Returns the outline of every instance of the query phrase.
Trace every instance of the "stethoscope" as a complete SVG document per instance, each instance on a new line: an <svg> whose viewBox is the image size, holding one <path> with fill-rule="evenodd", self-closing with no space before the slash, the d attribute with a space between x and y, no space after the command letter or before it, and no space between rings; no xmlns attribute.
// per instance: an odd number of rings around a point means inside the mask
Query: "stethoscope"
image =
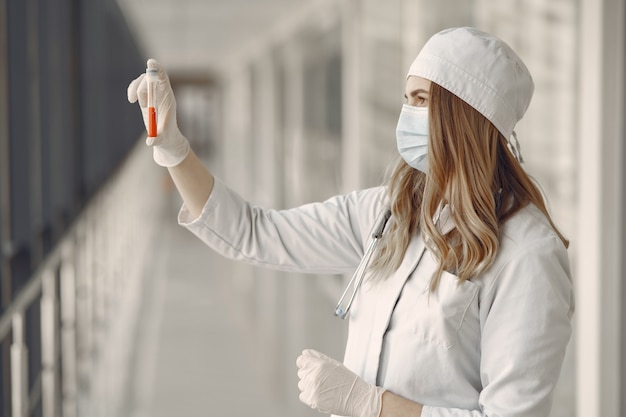
<svg viewBox="0 0 626 417"><path fill-rule="evenodd" d="M344 320L350 309L357 292L362 283L368 265L379 240L382 236L385 227L391 215L391 210L387 209L383 217L374 231L371 241L365 253L352 276L339 300L335 309L334 315ZM345 307L342 305L346 297L351 286L353 286L353 291Z"/></svg>

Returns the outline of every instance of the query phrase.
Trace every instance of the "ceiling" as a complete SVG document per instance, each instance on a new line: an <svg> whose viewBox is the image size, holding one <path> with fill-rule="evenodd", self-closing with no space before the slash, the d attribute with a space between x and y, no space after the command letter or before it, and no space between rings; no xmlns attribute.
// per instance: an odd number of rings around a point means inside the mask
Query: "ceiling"
<svg viewBox="0 0 626 417"><path fill-rule="evenodd" d="M316 0L117 0L118 3L139 43L147 55L161 61L170 73L177 72L193 73L204 72L219 73L224 63L256 41L267 36L279 27L300 16Z"/></svg>

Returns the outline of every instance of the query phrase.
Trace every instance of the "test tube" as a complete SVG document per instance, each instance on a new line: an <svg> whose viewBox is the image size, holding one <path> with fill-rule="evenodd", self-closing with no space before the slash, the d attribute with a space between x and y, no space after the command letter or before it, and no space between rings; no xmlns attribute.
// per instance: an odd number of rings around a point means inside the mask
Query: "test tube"
<svg viewBox="0 0 626 417"><path fill-rule="evenodd" d="M158 77L156 68L149 68L146 70L147 92L148 122L148 137L157 137L157 120L156 97L156 89Z"/></svg>

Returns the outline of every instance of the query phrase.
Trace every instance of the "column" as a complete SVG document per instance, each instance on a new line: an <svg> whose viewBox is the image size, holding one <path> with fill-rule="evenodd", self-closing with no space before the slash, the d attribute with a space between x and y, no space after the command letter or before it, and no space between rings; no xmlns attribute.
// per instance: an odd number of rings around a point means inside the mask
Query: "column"
<svg viewBox="0 0 626 417"><path fill-rule="evenodd" d="M343 118L342 122L343 132L342 170L343 186L343 191L361 188L362 176L363 133L361 127L362 120L367 119L366 108L361 97L362 87L361 77L362 47L360 0L345 0L342 4L342 60L342 110Z"/></svg>
<svg viewBox="0 0 626 417"><path fill-rule="evenodd" d="M579 155L578 164L578 231L574 247L578 254L575 266L578 299L576 316L577 330L577 414L583 416L620 416L622 379L620 372L622 329L622 287L624 247L623 223L624 203L623 188L624 174L624 97L624 3L619 0L582 0L580 13L579 62L580 69L578 107Z"/></svg>

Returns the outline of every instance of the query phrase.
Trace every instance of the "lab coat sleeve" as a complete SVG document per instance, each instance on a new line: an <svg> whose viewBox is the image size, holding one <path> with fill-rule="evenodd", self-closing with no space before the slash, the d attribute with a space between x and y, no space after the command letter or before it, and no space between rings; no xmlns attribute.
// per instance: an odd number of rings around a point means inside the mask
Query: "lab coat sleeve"
<svg viewBox="0 0 626 417"><path fill-rule="evenodd" d="M193 220L184 205L179 214L179 223L187 228L215 251L226 257L280 270L316 273L343 273L351 271L358 263L363 253L364 242L373 223L382 210L384 191L382 187L350 193L344 196L337 196L323 202L308 204L288 210L268 210L254 206L216 179L214 188L200 216Z"/></svg>
<svg viewBox="0 0 626 417"><path fill-rule="evenodd" d="M519 252L502 267L480 301L481 339L481 379L483 388L479 398L480 411L473 411L424 406L422 417L466 417L473 416L548 417L552 404L552 394L559 377L566 349L571 333L571 319L574 307L573 289L569 273L569 263L566 250L556 236L550 236Z"/></svg>

